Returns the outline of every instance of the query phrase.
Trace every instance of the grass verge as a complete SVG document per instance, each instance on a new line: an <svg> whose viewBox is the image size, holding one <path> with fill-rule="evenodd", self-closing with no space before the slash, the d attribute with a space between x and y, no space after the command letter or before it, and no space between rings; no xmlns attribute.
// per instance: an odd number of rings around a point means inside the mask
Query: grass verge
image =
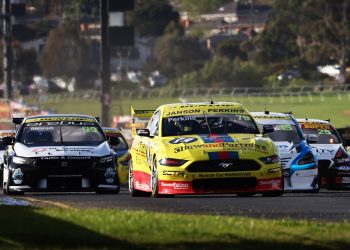
<svg viewBox="0 0 350 250"><path fill-rule="evenodd" d="M242 103L247 107L249 111L262 111L266 108L271 111L284 112L293 111L293 115L298 118L313 118L326 119L331 118L332 123L337 127L342 127L350 125L350 95L342 93L340 94L334 94L307 96L292 96L270 97L248 97L244 96L228 97L213 97L213 101L232 101ZM153 97L146 99L129 98L115 99L112 100L111 113L112 116L119 115L129 115L131 105L139 109L156 109L160 104L173 103L182 101L195 102L211 101L207 97L182 99L176 98L159 98ZM46 102L42 107L54 110L58 113L79 113L97 116L101 115L101 106L99 101L87 100L83 101L79 100L69 100L65 101Z"/></svg>
<svg viewBox="0 0 350 250"><path fill-rule="evenodd" d="M300 249L350 249L350 224L345 222L336 223L311 221L254 219L241 217L196 215L182 215L134 211L98 209L71 209L49 208L14 207L1 206L0 211L0 249L35 249L39 248L62 249L72 248L85 249L216 249L245 249L249 250L256 249L266 250L275 249L291 250Z"/></svg>

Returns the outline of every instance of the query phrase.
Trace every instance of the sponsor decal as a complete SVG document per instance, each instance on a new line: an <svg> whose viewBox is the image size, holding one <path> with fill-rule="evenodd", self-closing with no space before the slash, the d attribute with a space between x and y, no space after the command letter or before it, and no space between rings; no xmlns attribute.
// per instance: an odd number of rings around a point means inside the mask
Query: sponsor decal
<svg viewBox="0 0 350 250"><path fill-rule="evenodd" d="M350 166L339 166L335 167L336 170L345 171L350 171Z"/></svg>
<svg viewBox="0 0 350 250"><path fill-rule="evenodd" d="M64 174L62 175L48 175L49 178L71 178L78 177L78 178L82 177L82 175L76 174Z"/></svg>
<svg viewBox="0 0 350 250"><path fill-rule="evenodd" d="M270 119L274 120L275 119L290 120L289 116L276 116L278 115L274 116L263 115L259 115L257 116L253 116L255 120L256 119Z"/></svg>
<svg viewBox="0 0 350 250"><path fill-rule="evenodd" d="M187 121L196 120L196 117L192 116L183 116L181 117L171 117L167 118L168 122L172 122Z"/></svg>
<svg viewBox="0 0 350 250"><path fill-rule="evenodd" d="M221 148L225 148L228 150L242 150L246 151L248 150L252 150L265 153L267 152L267 150L265 146L252 143L242 143L234 142L232 143L222 142L220 143L211 143L203 144L187 145L181 146L174 148L174 153L180 153L187 150L202 149Z"/></svg>
<svg viewBox="0 0 350 250"><path fill-rule="evenodd" d="M228 142L234 142L234 139L227 135L220 135L212 134L208 136L201 136L202 140L206 143L211 143Z"/></svg>
<svg viewBox="0 0 350 250"><path fill-rule="evenodd" d="M91 159L91 157L89 156L46 156L44 157L39 158L42 160L82 160Z"/></svg>
<svg viewBox="0 0 350 250"><path fill-rule="evenodd" d="M331 154L331 155L335 154L335 150L333 149L324 149L313 146L311 146L314 151L318 154Z"/></svg>
<svg viewBox="0 0 350 250"><path fill-rule="evenodd" d="M232 151L234 152L226 151L222 151L218 152L208 152L209 161L210 160L220 160L235 159L239 159L239 157L238 152Z"/></svg>
<svg viewBox="0 0 350 250"><path fill-rule="evenodd" d="M335 181L337 182L335 183L342 184L350 184L350 177L336 177Z"/></svg>
<svg viewBox="0 0 350 250"><path fill-rule="evenodd" d="M16 168L13 172L12 174L13 182L18 185L19 183L20 185L23 181L23 177L24 175L21 169L20 168Z"/></svg>
<svg viewBox="0 0 350 250"><path fill-rule="evenodd" d="M332 128L329 124L315 123L299 123L301 126L301 128L310 129L316 129L331 130Z"/></svg>
<svg viewBox="0 0 350 250"><path fill-rule="evenodd" d="M202 109L183 109L185 110L170 111L166 114L164 115L165 117L172 116L181 115L194 114L198 114L202 113L201 110Z"/></svg>
<svg viewBox="0 0 350 250"><path fill-rule="evenodd" d="M114 182L116 173L114 169L112 168L107 168L104 175L107 183L110 184L112 184Z"/></svg>
<svg viewBox="0 0 350 250"><path fill-rule="evenodd" d="M251 176L251 173L249 172L234 172L230 173L200 173L198 174L198 178L207 178L230 177L246 177Z"/></svg>
<svg viewBox="0 0 350 250"><path fill-rule="evenodd" d="M164 182L161 182L160 185L162 187L171 187L175 190L178 190L189 189L190 185L187 183L172 182L168 183Z"/></svg>
<svg viewBox="0 0 350 250"><path fill-rule="evenodd" d="M50 126L44 126L40 127L29 127L29 130L32 131L47 131L54 130L54 127Z"/></svg>
<svg viewBox="0 0 350 250"><path fill-rule="evenodd" d="M183 143L185 144L194 142L198 140L197 138L187 137L183 137L185 138L176 138L172 140L169 141L170 144L179 144Z"/></svg>
<svg viewBox="0 0 350 250"><path fill-rule="evenodd" d="M92 152L93 150L93 148L89 147L59 147L49 147L48 150L57 151L55 152L60 152L64 151L65 152Z"/></svg>
<svg viewBox="0 0 350 250"><path fill-rule="evenodd" d="M281 182L280 180L272 179L270 180L260 180L258 181L258 185L266 185L275 186L279 186Z"/></svg>
<svg viewBox="0 0 350 250"><path fill-rule="evenodd" d="M42 122L60 121L77 121L94 122L96 121L92 118L76 117L42 117L40 118L32 118L26 119L25 123Z"/></svg>
<svg viewBox="0 0 350 250"><path fill-rule="evenodd" d="M184 177L185 173L182 171L165 170L163 170L162 174L164 175L178 177Z"/></svg>
<svg viewBox="0 0 350 250"><path fill-rule="evenodd" d="M148 191L151 190L151 186L148 184L142 182L136 181L135 182L135 187L140 190L144 190Z"/></svg>
<svg viewBox="0 0 350 250"><path fill-rule="evenodd" d="M32 149L32 152L36 153L48 151L48 148L36 148Z"/></svg>
<svg viewBox="0 0 350 250"><path fill-rule="evenodd" d="M231 113L240 114L247 114L246 110L240 107L233 107L232 105L228 105L228 107L224 108L225 107L222 108L218 107L212 108L204 104L203 108L200 108L200 106L183 106L175 108L175 111L174 108L173 108L165 113L164 117L174 116L185 115L193 114L214 113L226 113L233 114Z"/></svg>
<svg viewBox="0 0 350 250"><path fill-rule="evenodd" d="M58 121L56 122L36 122L26 123L28 127L46 126L53 126L64 125L81 126L93 126L97 124L95 122L91 122L75 121Z"/></svg>

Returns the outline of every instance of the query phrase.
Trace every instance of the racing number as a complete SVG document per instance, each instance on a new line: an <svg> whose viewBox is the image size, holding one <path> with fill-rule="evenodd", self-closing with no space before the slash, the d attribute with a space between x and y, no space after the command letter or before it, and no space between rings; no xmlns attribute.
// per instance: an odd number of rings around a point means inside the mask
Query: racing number
<svg viewBox="0 0 350 250"><path fill-rule="evenodd" d="M97 132L97 131L96 127L82 127L82 130L86 133L92 133Z"/></svg>
<svg viewBox="0 0 350 250"><path fill-rule="evenodd" d="M325 129L318 129L318 134L323 135L330 135L331 133L329 130Z"/></svg>
<svg viewBox="0 0 350 250"><path fill-rule="evenodd" d="M292 126L290 125L284 124L286 125L279 125L277 126L278 130L287 131L292 131Z"/></svg>

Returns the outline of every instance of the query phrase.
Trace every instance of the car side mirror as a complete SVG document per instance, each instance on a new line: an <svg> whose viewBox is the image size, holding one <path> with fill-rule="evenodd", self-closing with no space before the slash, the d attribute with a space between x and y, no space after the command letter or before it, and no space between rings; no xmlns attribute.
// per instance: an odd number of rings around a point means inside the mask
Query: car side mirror
<svg viewBox="0 0 350 250"><path fill-rule="evenodd" d="M270 133L274 131L274 127L271 125L263 125L263 134L265 134Z"/></svg>
<svg viewBox="0 0 350 250"><path fill-rule="evenodd" d="M149 129L138 129L137 128L136 133L138 136L150 137L150 133Z"/></svg>
<svg viewBox="0 0 350 250"><path fill-rule="evenodd" d="M7 146L9 145L13 145L15 140L15 137L4 137L0 139L0 143Z"/></svg>
<svg viewBox="0 0 350 250"><path fill-rule="evenodd" d="M120 144L120 139L119 141L118 137L112 137L114 136L110 137L109 138L109 142L111 146L118 146L119 142Z"/></svg>
<svg viewBox="0 0 350 250"><path fill-rule="evenodd" d="M309 143L316 143L318 140L318 136L315 134L308 134L306 137L306 141Z"/></svg>

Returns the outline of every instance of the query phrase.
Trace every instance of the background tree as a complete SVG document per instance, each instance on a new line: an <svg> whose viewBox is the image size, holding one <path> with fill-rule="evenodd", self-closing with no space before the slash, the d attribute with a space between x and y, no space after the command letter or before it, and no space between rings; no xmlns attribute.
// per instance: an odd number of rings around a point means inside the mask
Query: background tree
<svg viewBox="0 0 350 250"><path fill-rule="evenodd" d="M300 28L302 39L302 43L301 45L305 51L306 58L310 63L327 64L339 64L342 74L349 65L350 49L350 0L344 0L331 1L323 0L311 0L303 2L303 11L302 24Z"/></svg>
<svg viewBox="0 0 350 250"><path fill-rule="evenodd" d="M173 34L171 35L166 35L158 39L156 43L154 51L155 57L157 61L161 71L171 78L178 77L185 73L198 69L204 65L205 61L209 59L209 51L205 47L200 45L197 39L189 37L179 36Z"/></svg>
<svg viewBox="0 0 350 250"><path fill-rule="evenodd" d="M141 0L137 0L135 3L135 8L132 14L132 18L135 28L137 34L142 37L147 36L159 36L163 35L165 29L170 22L179 23L179 14L174 10L172 6L167 3L167 1L161 0L149 0L145 1Z"/></svg>
<svg viewBox="0 0 350 250"><path fill-rule="evenodd" d="M208 61L202 68L196 71L191 72L182 76L176 84L185 87L225 87L229 88L236 87L262 87L267 83L265 82L266 72L262 68L256 65L251 62L243 62L239 60L231 60L224 58L217 57L212 60Z"/></svg>
<svg viewBox="0 0 350 250"><path fill-rule="evenodd" d="M263 32L255 38L254 44L256 48L256 52L254 56L255 60L260 63L269 63L284 62L287 64L293 58L300 56L300 51L297 43L300 24L300 17L302 2L302 0L275 0L273 6L273 10L270 16Z"/></svg>
<svg viewBox="0 0 350 250"><path fill-rule="evenodd" d="M247 60L247 54L243 51L240 48L240 46L241 42L232 40L227 40L218 44L217 48L215 49L215 53L216 55L221 57L225 57L232 60L239 58L243 60Z"/></svg>
<svg viewBox="0 0 350 250"><path fill-rule="evenodd" d="M25 85L31 84L31 80L34 74L37 74L39 71L39 66L37 60L37 56L36 52L34 48L30 49L24 49L20 46L13 50L14 54L14 80L18 81Z"/></svg>
<svg viewBox="0 0 350 250"><path fill-rule="evenodd" d="M50 32L41 56L40 64L43 71L44 76L50 78L60 76L67 80L68 79L77 76L78 72L85 63L89 61L89 49L86 41L81 38L74 27L69 26L61 25Z"/></svg>
<svg viewBox="0 0 350 250"><path fill-rule="evenodd" d="M180 5L180 7L182 10L192 12L190 13L200 14L217 9L218 8L221 6L234 1L230 0L201 0L197 1L189 0L181 0Z"/></svg>

